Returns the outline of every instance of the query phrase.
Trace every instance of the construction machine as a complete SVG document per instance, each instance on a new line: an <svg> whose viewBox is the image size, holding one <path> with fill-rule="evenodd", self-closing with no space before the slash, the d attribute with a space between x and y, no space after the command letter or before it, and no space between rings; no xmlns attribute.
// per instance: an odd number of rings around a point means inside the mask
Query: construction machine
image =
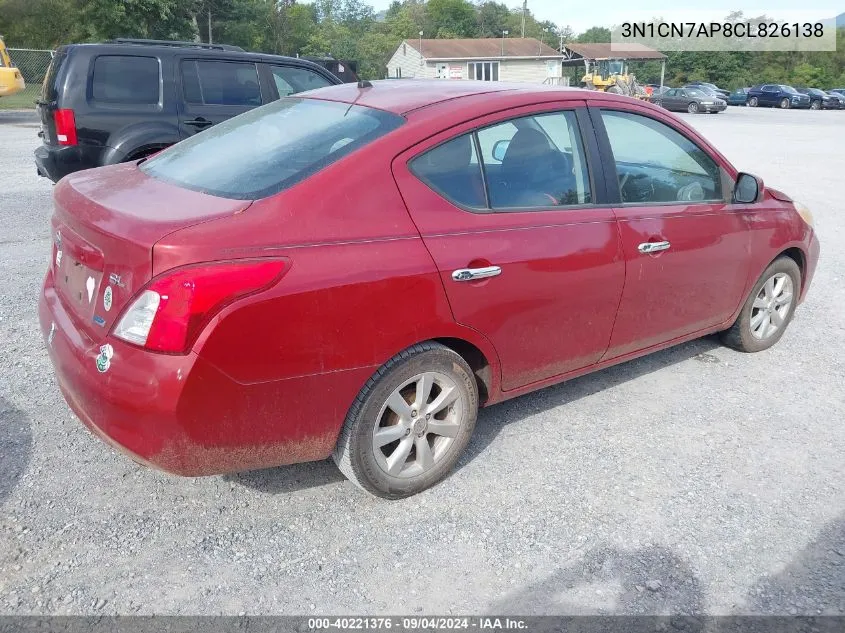
<svg viewBox="0 0 845 633"><path fill-rule="evenodd" d="M0 97L9 96L25 90L25 83L22 75L19 69L13 65L6 48L2 37L0 37Z"/></svg>
<svg viewBox="0 0 845 633"><path fill-rule="evenodd" d="M629 73L624 59L608 59L604 60L586 60L586 73L582 79L582 83L589 89L625 95L641 99L647 99L646 90L638 84L634 75Z"/></svg>

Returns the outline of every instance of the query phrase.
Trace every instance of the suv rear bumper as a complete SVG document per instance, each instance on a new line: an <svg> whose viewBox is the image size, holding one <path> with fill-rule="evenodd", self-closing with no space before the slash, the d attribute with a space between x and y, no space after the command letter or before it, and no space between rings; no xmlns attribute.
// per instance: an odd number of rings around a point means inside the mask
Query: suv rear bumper
<svg viewBox="0 0 845 633"><path fill-rule="evenodd" d="M38 174L48 178L55 183L63 177L74 172L99 166L99 161L102 148L88 145L56 146L41 144L34 152L35 161Z"/></svg>

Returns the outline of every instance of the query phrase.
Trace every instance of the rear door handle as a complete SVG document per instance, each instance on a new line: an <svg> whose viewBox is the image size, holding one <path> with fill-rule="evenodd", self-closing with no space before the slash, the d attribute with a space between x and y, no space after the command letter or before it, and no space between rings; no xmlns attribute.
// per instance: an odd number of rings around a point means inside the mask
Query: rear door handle
<svg viewBox="0 0 845 633"><path fill-rule="evenodd" d="M641 243L638 247L639 252L643 254L648 254L668 250L671 245L669 241L662 241L658 242L649 242Z"/></svg>
<svg viewBox="0 0 845 633"><path fill-rule="evenodd" d="M452 279L459 282L466 281L470 281L498 276L502 272L500 266L487 266L489 267L460 269L455 270L452 274Z"/></svg>
<svg viewBox="0 0 845 633"><path fill-rule="evenodd" d="M214 123L213 122L202 117L199 117L192 120L183 121L184 124L196 127L202 128L210 126Z"/></svg>

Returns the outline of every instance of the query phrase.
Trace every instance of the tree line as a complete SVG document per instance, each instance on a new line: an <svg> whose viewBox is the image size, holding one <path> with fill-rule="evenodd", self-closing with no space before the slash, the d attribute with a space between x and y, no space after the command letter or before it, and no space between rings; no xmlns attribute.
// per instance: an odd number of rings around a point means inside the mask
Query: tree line
<svg viewBox="0 0 845 633"><path fill-rule="evenodd" d="M385 77L387 61L403 39L417 39L421 30L426 38L462 38L501 37L506 30L509 37L520 37L523 32L523 10L490 0L473 3L466 0L394 0L388 10L379 14L363 0L315 0L312 4L291 0L0 0L0 32L12 48L53 48L65 43L99 41L122 37L191 40L239 45L248 50L287 55L332 56L339 59L357 60L360 77L372 79ZM845 86L845 29L839 28L836 52L667 52L666 84L678 85L691 81L709 81L727 88L763 83L783 83L827 88ZM570 27L539 20L528 10L524 22L524 36L537 38L556 48L560 42L609 42L611 30L598 26L576 34ZM642 83L658 83L660 76L660 62L632 63L632 69ZM573 85L577 85L583 68L570 69Z"/></svg>

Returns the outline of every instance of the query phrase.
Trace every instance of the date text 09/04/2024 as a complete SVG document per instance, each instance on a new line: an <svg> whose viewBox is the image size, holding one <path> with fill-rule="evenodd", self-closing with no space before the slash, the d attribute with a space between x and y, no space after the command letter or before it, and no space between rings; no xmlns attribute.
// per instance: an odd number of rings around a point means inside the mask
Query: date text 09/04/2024
<svg viewBox="0 0 845 633"><path fill-rule="evenodd" d="M353 617L331 618L309 618L308 623L309 630L365 630L388 629L415 630L419 629L460 630L478 629L483 630L524 630L528 627L525 620L515 618L483 617L444 617L420 616L418 617Z"/></svg>

